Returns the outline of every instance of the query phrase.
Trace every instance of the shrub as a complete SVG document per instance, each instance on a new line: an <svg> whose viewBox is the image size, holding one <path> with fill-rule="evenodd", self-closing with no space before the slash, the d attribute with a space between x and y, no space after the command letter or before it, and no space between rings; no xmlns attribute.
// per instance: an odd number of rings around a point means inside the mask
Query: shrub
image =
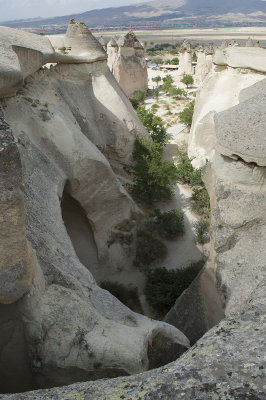
<svg viewBox="0 0 266 400"><path fill-rule="evenodd" d="M187 92L183 89L174 87L170 86L172 87L169 87L168 91L167 91L169 95L175 96L175 97L179 98L183 97L187 97Z"/></svg>
<svg viewBox="0 0 266 400"><path fill-rule="evenodd" d="M196 235L196 242L200 244L203 244L207 242L208 240L209 221L206 219L203 218L201 219L195 223L194 222L194 227Z"/></svg>
<svg viewBox="0 0 266 400"><path fill-rule="evenodd" d="M138 292L137 288L135 287L126 286L120 283L116 282L106 281L104 281L100 283L100 287L108 291L120 301L128 307L134 311L139 312L141 312L142 309L139 301Z"/></svg>
<svg viewBox="0 0 266 400"><path fill-rule="evenodd" d="M163 59L161 58L154 58L153 61L156 65L163 64Z"/></svg>
<svg viewBox="0 0 266 400"><path fill-rule="evenodd" d="M134 108L137 110L138 107L143 104L146 98L147 94L145 91L141 91L139 90L133 97L129 98L130 101Z"/></svg>
<svg viewBox="0 0 266 400"><path fill-rule="evenodd" d="M179 118L180 122L187 126L187 127L191 127L193 118L194 110L194 101L190 103L183 111L179 113Z"/></svg>
<svg viewBox="0 0 266 400"><path fill-rule="evenodd" d="M146 269L152 264L156 261L163 261L167 254L167 249L165 245L159 240L149 233L142 230L137 232L136 255L135 261L135 265L141 269Z"/></svg>
<svg viewBox="0 0 266 400"><path fill-rule="evenodd" d="M173 188L176 181L176 168L174 164L169 161L163 161L161 154L161 143L151 142L144 138L136 138L133 154L133 159L135 163L131 166L126 166L125 168L128 173L132 175L133 179L133 184L128 186L129 190L134 197L145 204L152 205L157 201L163 201L171 199L173 192Z"/></svg>
<svg viewBox="0 0 266 400"><path fill-rule="evenodd" d="M171 75L167 74L163 79L164 84L165 83L167 82L171 84L174 82L174 81Z"/></svg>
<svg viewBox="0 0 266 400"><path fill-rule="evenodd" d="M153 214L155 218L154 219L155 228L157 228L160 235L168 239L173 239L183 235L185 233L184 218L184 214L182 210L176 210L174 209L166 212L162 212L158 209L156 209Z"/></svg>
<svg viewBox="0 0 266 400"><path fill-rule="evenodd" d="M204 265L203 261L195 263L192 263L189 267L178 270L166 270L166 268L157 268L153 270L148 270L145 291L146 299L151 306L162 315L168 312L173 306L178 297L186 290L196 277Z"/></svg>
<svg viewBox="0 0 266 400"><path fill-rule="evenodd" d="M138 107L137 112L140 119L143 124L147 130L151 135L151 137L153 141L158 143L162 146L167 143L168 138L164 124L161 118L152 112L148 110L146 110L144 106L140 106L142 107Z"/></svg>
<svg viewBox="0 0 266 400"><path fill-rule="evenodd" d="M179 60L176 56L175 58L173 58L170 62L171 65L179 65Z"/></svg>
<svg viewBox="0 0 266 400"><path fill-rule="evenodd" d="M172 49L168 52L172 55L177 55L178 54L178 50L174 49Z"/></svg>
<svg viewBox="0 0 266 400"><path fill-rule="evenodd" d="M192 186L196 186L203 185L203 182L201 176L201 170L199 169L194 169L184 147L181 146L177 149L176 154L176 161L178 162L177 169L178 180L182 182L183 183L188 184Z"/></svg>
<svg viewBox="0 0 266 400"><path fill-rule="evenodd" d="M204 186L199 188L195 188L193 189L192 200L192 207L193 211L202 216L208 217L210 212L210 201L208 193Z"/></svg>
<svg viewBox="0 0 266 400"><path fill-rule="evenodd" d="M194 81L193 76L191 75L184 75L182 79L181 78L181 82L185 84L187 87L187 88L192 85L193 85Z"/></svg>
<svg viewBox="0 0 266 400"><path fill-rule="evenodd" d="M155 89L154 89L153 93L154 95L157 99L158 101L159 93L159 89L157 88Z"/></svg>

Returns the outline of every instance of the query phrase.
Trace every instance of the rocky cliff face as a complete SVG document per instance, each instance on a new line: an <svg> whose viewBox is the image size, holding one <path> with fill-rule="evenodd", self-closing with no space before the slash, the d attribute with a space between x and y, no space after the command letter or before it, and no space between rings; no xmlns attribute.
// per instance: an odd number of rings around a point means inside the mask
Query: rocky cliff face
<svg viewBox="0 0 266 400"><path fill-rule="evenodd" d="M133 32L131 30L130 32L116 40L113 37L107 46L108 62L109 67L121 87L127 96L131 96L139 90L146 91L148 88L148 78L147 69L144 52L144 49Z"/></svg>
<svg viewBox="0 0 266 400"><path fill-rule="evenodd" d="M0 336L1 392L59 385L81 380L138 373L149 369L148 347L152 347L153 338L159 334L176 346L175 351L181 353L190 345L188 339L173 326L151 320L128 309L108 292L98 287L90 270L105 271L106 276L120 269L130 268L133 250L120 239L129 236L141 212L123 187L117 174L121 174L124 163L130 160L136 135L146 135L145 129L107 66L106 54L85 26L71 21L66 37L62 38L67 50L66 55L54 49L48 39L25 33L25 50L23 43L24 33L4 29L6 47L16 62L16 72L9 68L9 58L1 57L1 66L7 78L0 81L1 109L1 194L2 214L1 221L0 310ZM65 221L76 216L71 202L76 203L88 230L71 231L73 235L81 234L80 241L87 256L86 266L82 264L73 246L62 217L62 207ZM35 52L43 59L46 48L50 49L49 61L57 65L48 69L35 64L35 72L27 66L34 62ZM18 47L18 36L20 51L13 53L14 42ZM29 52L31 37L35 47Z"/></svg>
<svg viewBox="0 0 266 400"><path fill-rule="evenodd" d="M62 65L51 71L41 71L27 81L19 95L2 101L5 116L13 130L15 140L13 158L21 171L25 186L20 195L20 206L26 213L26 236L36 254L34 279L30 292L15 303L0 306L2 379L11 383L19 371L24 371L24 382L33 382L32 386L63 384L72 380L89 379L140 372L148 368L147 346L159 332L163 338L160 345L165 346L165 336L180 347L179 355L188 344L186 337L175 328L165 323L153 321L131 312L108 293L98 288L91 274L79 261L63 224L59 201L64 191L77 200L89 219L100 256L111 262L114 256L104 245L106 237L102 227L105 219L107 233L112 230L113 224L120 227L129 226L138 211L134 203L122 188L108 161L96 147L74 114L70 97L78 89L80 94L89 67L92 80L103 76L90 65ZM265 240L266 236L265 93L265 76L251 71L224 65L209 74L212 78L228 91L220 92L217 110L212 108L212 121L207 132L213 139L210 160L203 175L211 200L211 240L209 260L204 270L178 300L167 320L182 329L193 342L210 329L195 345L173 363L159 369L130 377L77 384L66 387L24 394L0 395L0 399L112 399L208 399L261 400L265 398L265 362L262 357L265 344ZM194 125L202 110L209 110L214 91L207 97L207 91L211 84L207 76L198 99ZM197 150L203 158L209 151L201 140ZM117 170L123 158L114 151ZM10 189L3 174L2 193ZM33 96L40 83L39 104ZM1 128L9 134L6 123L2 122ZM14 358L14 348L23 358ZM115 198L123 206L117 211ZM48 89L50 94L50 103L46 106ZM15 280L10 267L10 280ZM108 208L109 197L113 200Z"/></svg>
<svg viewBox="0 0 266 400"><path fill-rule="evenodd" d="M228 47L216 50L214 57L216 64L205 80L197 97L189 150L190 155L196 158L192 161L196 165L204 164L207 157L209 161L204 170L203 177L211 199L211 232L212 236L209 259L205 269L188 290L183 293L165 319L183 331L193 343L205 332L222 319L223 314L228 315L238 310L265 277L266 259L264 242L266 237L265 202L265 152L266 148L265 133L265 104L266 80L264 75L255 71L261 68L261 58L265 57L266 51L259 48ZM239 68L240 58L234 58L236 54L242 55L243 68ZM250 59L250 51L257 56ZM252 64L252 70L243 67ZM237 59L237 68L232 66Z"/></svg>

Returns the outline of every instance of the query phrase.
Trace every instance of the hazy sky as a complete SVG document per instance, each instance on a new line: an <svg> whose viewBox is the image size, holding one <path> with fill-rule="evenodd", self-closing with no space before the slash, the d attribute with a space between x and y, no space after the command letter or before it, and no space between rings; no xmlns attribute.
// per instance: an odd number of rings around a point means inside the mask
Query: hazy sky
<svg viewBox="0 0 266 400"><path fill-rule="evenodd" d="M41 17L51 17L61 15L66 15L72 13L78 13L94 9L98 9L106 7L114 7L147 1L151 0L0 0L0 21L4 21L18 19L31 18L40 16Z"/></svg>

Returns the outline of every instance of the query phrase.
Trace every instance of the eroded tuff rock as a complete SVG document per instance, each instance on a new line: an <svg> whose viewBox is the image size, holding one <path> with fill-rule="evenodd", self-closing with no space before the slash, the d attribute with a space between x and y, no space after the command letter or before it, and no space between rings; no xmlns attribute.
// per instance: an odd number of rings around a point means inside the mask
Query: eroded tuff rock
<svg viewBox="0 0 266 400"><path fill-rule="evenodd" d="M230 108L239 104L241 91L265 79L265 75L259 72L259 64L264 64L263 57L266 57L266 50L258 48L227 47L225 50L216 49L214 57L214 64L210 72L205 79L197 96L195 104L195 110L188 152L190 157L194 159L192 164L196 167L201 167L206 164L206 159L211 160L214 155L216 143L215 126L215 115ZM232 54L242 54L243 58L238 58L239 62L237 66L230 59ZM218 57L221 53L229 55L224 61L218 61ZM249 50L253 52L253 55L249 54Z"/></svg>
<svg viewBox="0 0 266 400"><path fill-rule="evenodd" d="M266 269L266 250L265 246L266 232L266 173L264 156L266 152L265 131L265 94L261 94L262 89L265 85L265 80L244 90L240 98L245 100L237 105L215 115L215 129L214 133L216 144L212 158L205 168L203 178L210 195L212 212L211 217L211 241L210 256L205 268L189 288L183 293L165 319L183 331L189 338L193 342L199 338L197 335L210 328L222 318L224 312L226 316L238 311L250 295L265 277Z"/></svg>
<svg viewBox="0 0 266 400"><path fill-rule="evenodd" d="M1 71L0 80L0 97L7 96L14 94L18 89L22 87L25 78L42 67L46 63L53 62L55 56L55 52L50 42L47 38L29 33L1 26L0 29L0 67Z"/></svg>
<svg viewBox="0 0 266 400"><path fill-rule="evenodd" d="M265 282L262 282L254 291L237 313L233 313L216 327L211 330L193 347L177 361L165 367L142 374L130 377L77 384L66 387L29 393L10 395L0 395L0 400L21 400L26 398L30 400L60 400L64 399L101 400L135 399L154 400L175 400L183 399L192 400L196 399L203 400L221 399L248 400L263 400L265 396L265 370L266 366L262 356L262 350L264 346L264 336L266 327L265 320Z"/></svg>
<svg viewBox="0 0 266 400"><path fill-rule="evenodd" d="M14 302L21 298L24 294L30 291L35 270L35 265L36 261L31 246L26 237L25 224L24 186L21 161L19 153L11 131L4 119L2 111L0 109L0 133L1 137L0 158L0 198L1 208L0 221L1 219L0 248L1 259L0 264L0 303L5 304L9 304Z"/></svg>
<svg viewBox="0 0 266 400"><path fill-rule="evenodd" d="M131 31L124 36L117 38L117 41L113 37L107 45L108 65L119 84L127 96L131 96L138 90L146 91L148 88L148 78L146 61L145 60L144 49L133 32Z"/></svg>
<svg viewBox="0 0 266 400"><path fill-rule="evenodd" d="M128 237L141 213L137 206L122 186L115 172L121 173L123 164L130 159L136 135L144 136L146 132L129 102L107 66L106 56L101 60L95 58L95 43L83 26L73 24L75 29L71 34L71 54L61 54L60 63L50 69L41 69L29 75L16 96L1 99L1 105L6 121L1 139L0 148L4 148L3 161L4 169L1 173L1 201L9 205L0 226L5 228L6 237L1 238L4 252L5 275L5 282L10 282L11 293L1 292L1 303L13 303L0 305L0 353L1 391L25 390L30 388L60 385L81 380L138 373L149 369L148 348L152 348L153 338L160 334L165 351L175 348L175 358L189 347L189 340L174 327L162 322L155 321L131 311L108 292L98 287L90 271L90 261L84 266L78 258L62 218L61 202L64 195L73 198L82 210L91 234L79 231L81 241L89 252L96 254L93 267L97 270L104 269L106 277L119 269L130 268L134 252L130 242L127 246L121 239L124 235ZM16 246L8 253L5 244L11 234ZM84 43L85 55L80 56L79 43ZM13 266L18 264L16 277ZM119 240L113 237L114 232L119 235ZM30 245L36 254L35 262Z"/></svg>

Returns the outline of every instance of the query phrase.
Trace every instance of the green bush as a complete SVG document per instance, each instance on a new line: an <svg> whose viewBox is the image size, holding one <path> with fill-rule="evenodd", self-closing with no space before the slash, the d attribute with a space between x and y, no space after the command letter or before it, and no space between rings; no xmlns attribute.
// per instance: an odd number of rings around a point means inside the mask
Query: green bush
<svg viewBox="0 0 266 400"><path fill-rule="evenodd" d="M168 270L165 268L157 268L152 270L148 270L145 291L146 299L151 306L162 315L168 312L173 306L178 297L182 294L185 289L187 289L192 282L196 277L204 265L203 261L192 264L186 268L178 270Z"/></svg>
<svg viewBox="0 0 266 400"><path fill-rule="evenodd" d="M141 91L139 90L133 97L129 98L130 101L134 108L137 110L138 107L143 104L146 98L147 94L145 91Z"/></svg>
<svg viewBox="0 0 266 400"><path fill-rule="evenodd" d="M177 177L175 165L171 162L162 160L161 151L162 148L160 143L155 142L151 142L144 138L136 138L133 154L134 165L124 167L126 170L133 178L133 184L127 186L132 195L138 200L148 205L152 205L157 201L165 201L171 199L173 192L173 188L176 182L176 177Z"/></svg>
<svg viewBox="0 0 266 400"><path fill-rule="evenodd" d="M120 283L116 282L106 281L104 281L100 283L100 287L108 291L119 300L124 304L131 309L136 312L141 312L142 309L139 301L138 292L137 288L135 287L126 286Z"/></svg>
<svg viewBox="0 0 266 400"><path fill-rule="evenodd" d="M144 106L140 106L137 110L138 115L141 121L147 130L151 135L152 140L157 143L159 143L162 147L168 140L167 131L161 118L152 112L148 110L146 110Z"/></svg>
<svg viewBox="0 0 266 400"><path fill-rule="evenodd" d="M174 239L181 236L185 233L184 218L184 214L182 210L176 210L174 209L166 212L162 212L158 209L156 209L153 214L154 218L154 222L155 228L162 237L169 239Z"/></svg>
<svg viewBox="0 0 266 400"><path fill-rule="evenodd" d="M161 58L154 58L153 61L156 65L163 64L163 59Z"/></svg>
<svg viewBox="0 0 266 400"><path fill-rule="evenodd" d="M155 89L154 89L153 93L154 95L157 99L158 101L159 93L160 93L158 88L157 88Z"/></svg>
<svg viewBox="0 0 266 400"><path fill-rule="evenodd" d="M177 55L179 53L178 50L174 49L172 49L168 52L172 55Z"/></svg>
<svg viewBox="0 0 266 400"><path fill-rule="evenodd" d="M194 227L196 235L196 242L200 244L202 244L206 243L208 239L209 221L206 219L203 218L201 219L195 223L194 222Z"/></svg>
<svg viewBox="0 0 266 400"><path fill-rule="evenodd" d="M171 65L179 65L179 60L176 56L175 58L173 58L170 62Z"/></svg>
<svg viewBox="0 0 266 400"><path fill-rule="evenodd" d="M180 146L177 150L176 153L177 169L178 180L182 182L183 183L188 184L192 186L202 186L203 182L201 176L201 170L199 169L194 169L184 147Z"/></svg>
<svg viewBox="0 0 266 400"><path fill-rule="evenodd" d="M145 270L150 266L156 261L163 261L167 254L167 249L165 245L159 240L150 233L143 230L138 230L137 235L136 252L135 265L141 269Z"/></svg>
<svg viewBox="0 0 266 400"><path fill-rule="evenodd" d="M164 84L165 83L167 82L171 84L174 82L174 81L171 75L167 74L163 79Z"/></svg>
<svg viewBox="0 0 266 400"><path fill-rule="evenodd" d="M181 82L185 84L187 87L187 88L192 85L193 85L194 81L193 76L191 75L184 75L182 79L181 78Z"/></svg>
<svg viewBox="0 0 266 400"><path fill-rule="evenodd" d="M192 200L192 207L193 211L202 216L207 217L209 216L210 210L210 201L208 193L204 186L199 188L195 188L193 189Z"/></svg>
<svg viewBox="0 0 266 400"><path fill-rule="evenodd" d="M187 126L187 127L191 127L193 118L194 110L194 101L190 103L183 111L179 113L179 118L180 122Z"/></svg>
<svg viewBox="0 0 266 400"><path fill-rule="evenodd" d="M178 98L187 97L187 93L184 89L178 88L172 86L170 87L169 87L167 91L169 95L173 96Z"/></svg>

